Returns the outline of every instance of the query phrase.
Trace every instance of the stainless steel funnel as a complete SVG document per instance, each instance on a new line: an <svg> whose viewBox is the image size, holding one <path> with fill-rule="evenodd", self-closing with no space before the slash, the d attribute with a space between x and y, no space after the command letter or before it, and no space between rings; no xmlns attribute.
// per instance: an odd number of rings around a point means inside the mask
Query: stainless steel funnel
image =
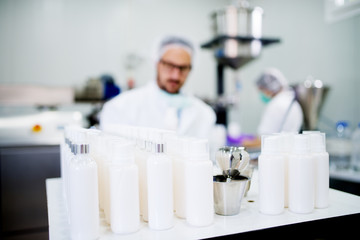
<svg viewBox="0 0 360 240"><path fill-rule="evenodd" d="M216 152L216 162L219 167L222 171L223 174L229 181L234 177L238 175L244 170L247 168L250 160L250 155L246 152L244 147L230 147L226 146L221 148Z"/></svg>
<svg viewBox="0 0 360 240"><path fill-rule="evenodd" d="M322 107L327 95L330 88L324 85L321 80L315 80L311 77L306 79L303 83L298 84L293 87L296 93L296 97L298 101L302 108L304 116L304 127L303 125L304 130L316 130L317 128L318 118Z"/></svg>

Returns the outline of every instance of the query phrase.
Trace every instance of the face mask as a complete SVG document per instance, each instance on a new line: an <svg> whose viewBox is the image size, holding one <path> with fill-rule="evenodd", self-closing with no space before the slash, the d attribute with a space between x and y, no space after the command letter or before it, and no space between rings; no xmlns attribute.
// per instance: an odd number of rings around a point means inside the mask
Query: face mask
<svg viewBox="0 0 360 240"><path fill-rule="evenodd" d="M260 92L260 95L261 101L265 103L266 104L271 101L271 97L270 97L266 95L262 92Z"/></svg>
<svg viewBox="0 0 360 240"><path fill-rule="evenodd" d="M162 96L167 103L169 107L175 108L178 109L182 109L187 107L191 105L190 102L189 98L185 96L182 94L172 94L160 89L161 96Z"/></svg>

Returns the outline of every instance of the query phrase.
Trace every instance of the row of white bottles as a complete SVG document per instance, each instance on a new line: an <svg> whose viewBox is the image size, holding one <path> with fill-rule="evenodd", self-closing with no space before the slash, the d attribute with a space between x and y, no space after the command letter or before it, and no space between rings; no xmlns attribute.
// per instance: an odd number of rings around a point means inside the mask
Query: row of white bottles
<svg viewBox="0 0 360 240"><path fill-rule="evenodd" d="M214 216L213 203L212 163L209 156L208 140L176 136L175 132L149 128L137 128L122 126L116 130L117 134L123 136L136 142L135 161L139 171L140 214L145 222L148 222L149 227L155 230L161 230L173 227L173 218L174 212L177 217L186 219L189 225L196 226L205 226L211 224Z"/></svg>
<svg viewBox="0 0 360 240"><path fill-rule="evenodd" d="M147 128L131 128L123 127L114 131L115 135L103 131L73 127L65 127L65 140L61 147L61 168L64 185L64 196L69 215L69 222L74 239L95 238L99 230L99 209L103 211L105 219L114 233L124 234L137 231L140 227L140 220L141 216L151 229L162 230L173 227L174 213L179 217L184 218L191 226L205 226L211 224L214 216L213 208L212 165L209 155L208 142L200 139L179 137L173 132ZM179 158L175 160L174 155L169 154L166 150L166 145L171 143L170 139L174 140ZM178 200L182 207L182 214L174 205L175 191L181 188L183 193ZM80 230L74 230L91 223L95 225L86 227L93 230L86 232L86 237L81 237ZM81 216L86 218L81 226L77 223L82 222L75 218ZM182 166L182 170L172 167L176 161ZM178 177L178 185L175 184L175 172ZM97 216L91 218L90 213ZM91 206L91 210L84 211ZM84 202L81 206L77 206L82 202Z"/></svg>
<svg viewBox="0 0 360 240"><path fill-rule="evenodd" d="M266 135L262 136L262 141L261 154L259 157L259 211L265 214L279 214L283 212L284 207L288 207L290 211L297 213L308 213L312 212L314 208L325 208L328 206L329 178L329 156L325 148L325 134L313 131L299 134L284 133L280 134Z"/></svg>
<svg viewBox="0 0 360 240"><path fill-rule="evenodd" d="M99 224L98 191L98 175L97 164L90 156L90 147L87 136L86 130L78 127L69 127L65 129L65 144L62 145L61 154L62 152L61 160L64 196L69 218L70 230L71 239L97 239L99 236Z"/></svg>

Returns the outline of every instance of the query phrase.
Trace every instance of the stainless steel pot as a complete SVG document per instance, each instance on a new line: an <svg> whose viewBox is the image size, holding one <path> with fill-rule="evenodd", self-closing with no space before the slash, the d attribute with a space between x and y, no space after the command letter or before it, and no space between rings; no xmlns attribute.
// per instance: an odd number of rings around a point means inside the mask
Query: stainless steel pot
<svg viewBox="0 0 360 240"><path fill-rule="evenodd" d="M242 2L238 5L230 5L222 9L213 12L211 16L213 24L213 29L215 37L219 36L234 37L224 40L220 45L218 51L222 51L221 53L217 52L223 57L228 58L237 58L241 57L252 58L256 57L261 53L262 43L258 39L262 37L262 24L263 10L259 7L250 8L246 2ZM242 37L242 39L236 39L236 37Z"/></svg>

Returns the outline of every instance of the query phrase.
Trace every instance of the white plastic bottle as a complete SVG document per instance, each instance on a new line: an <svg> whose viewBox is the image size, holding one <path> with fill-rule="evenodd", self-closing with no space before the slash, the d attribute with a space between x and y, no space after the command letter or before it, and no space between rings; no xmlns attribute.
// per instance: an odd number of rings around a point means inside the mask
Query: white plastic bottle
<svg viewBox="0 0 360 240"><path fill-rule="evenodd" d="M81 131L77 133L77 153L71 161L69 169L70 193L70 230L71 238L77 240L84 240L97 239L99 236L99 217L98 194L98 187L97 164L89 157L89 145L86 141L85 136L85 132Z"/></svg>
<svg viewBox="0 0 360 240"><path fill-rule="evenodd" d="M139 173L139 185L140 207L140 214L142 217L143 221L148 222L148 194L147 171L147 161L151 153L151 150L152 144L149 137L151 130L146 128L141 128L139 133L141 140L141 147L137 155L137 161Z"/></svg>
<svg viewBox="0 0 360 240"><path fill-rule="evenodd" d="M359 121L358 126L352 135L352 150L351 163L352 169L354 169L356 171L360 171L360 123Z"/></svg>
<svg viewBox="0 0 360 240"><path fill-rule="evenodd" d="M315 132L310 134L311 152L315 166L315 208L324 208L328 207L329 203L329 155L326 151L325 137L325 133Z"/></svg>
<svg viewBox="0 0 360 240"><path fill-rule="evenodd" d="M315 166L313 157L310 153L310 135L299 134L293 136L293 146L292 151L289 157L289 167L288 172L289 176L289 190L289 210L296 213L309 213L313 211L315 202L315 174L314 170Z"/></svg>
<svg viewBox="0 0 360 240"><path fill-rule="evenodd" d="M289 155L292 150L292 137L298 133L292 132L283 132L279 135L281 135L282 141L281 146L282 144L281 151L282 155L284 156L285 166L285 191L284 196L285 198L284 203L284 207L287 208L288 208L288 169L289 159Z"/></svg>
<svg viewBox="0 0 360 240"><path fill-rule="evenodd" d="M198 227L210 225L214 219L213 183L213 166L209 154L208 140L202 139L197 139L189 142L189 150L185 164L185 195L186 219L187 223L193 226L198 226Z"/></svg>
<svg viewBox="0 0 360 240"><path fill-rule="evenodd" d="M110 199L111 221L111 230L115 233L123 234L137 231L140 226L139 197L139 192L138 169L135 164L134 153L134 145L131 143L118 140L114 140L112 144L113 148L112 163L109 170L110 186Z"/></svg>
<svg viewBox="0 0 360 240"><path fill-rule="evenodd" d="M173 178L174 190L173 188L174 194L174 207L175 215L180 218L186 218L186 214L185 183L185 154L186 149L185 149L187 141L189 141L189 138L180 137L169 144L173 146L174 151L173 156ZM168 150L171 152L172 147Z"/></svg>
<svg viewBox="0 0 360 240"><path fill-rule="evenodd" d="M262 135L262 141L261 154L258 159L258 165L259 173L258 171L259 183L259 210L261 213L273 215L280 214L284 211L285 191L285 156L281 153L282 143L282 135Z"/></svg>
<svg viewBox="0 0 360 240"><path fill-rule="evenodd" d="M146 172L146 164L147 156L146 158L145 137L145 128L138 128L137 131L136 141L135 154L135 164L136 164L138 168L139 188L139 196L140 214L142 217L145 206L147 210L147 200L146 203L144 197L145 193L143 190L147 180L144 172Z"/></svg>
<svg viewBox="0 0 360 240"><path fill-rule="evenodd" d="M148 223L150 228L154 230L164 230L173 227L173 187L172 164L171 160L164 152L165 148L161 134L158 132L153 132L153 152L147 160L147 181L148 203Z"/></svg>

